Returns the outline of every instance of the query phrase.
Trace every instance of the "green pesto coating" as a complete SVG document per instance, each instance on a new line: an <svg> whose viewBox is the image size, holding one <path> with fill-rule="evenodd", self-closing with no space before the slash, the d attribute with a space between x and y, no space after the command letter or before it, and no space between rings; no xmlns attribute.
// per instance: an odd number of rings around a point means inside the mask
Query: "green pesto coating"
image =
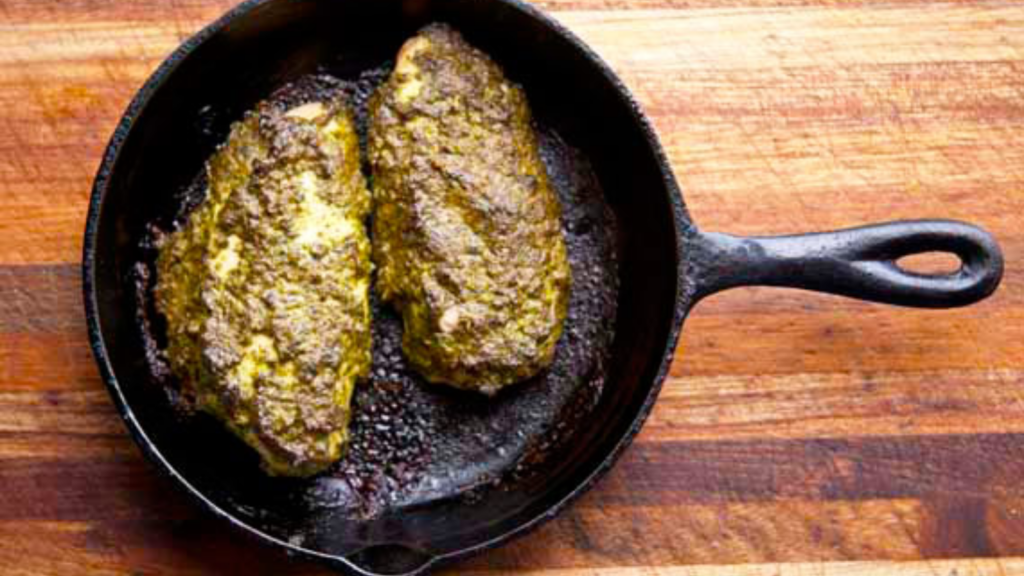
<svg viewBox="0 0 1024 576"><path fill-rule="evenodd" d="M402 46L394 72L370 102L369 158L374 176L373 251L378 270L377 289L402 313L404 325L403 348L407 359L427 380L492 394L502 387L533 376L552 362L569 303L570 273L560 219L560 208L540 157L527 101L522 89L505 78L502 69L448 26L433 24Z"/></svg>
<svg viewBox="0 0 1024 576"><path fill-rule="evenodd" d="M265 470L274 475L306 476L322 470L341 457L346 442L350 400L356 380L369 374L371 341L368 290L371 275L370 246L364 223L370 209L370 197L360 167L358 138L348 109L340 102L310 103L285 112L265 103L232 127L228 140L208 162L208 195L182 228L165 239L158 258L157 306L167 320L169 362L201 409L213 414L261 454Z"/></svg>

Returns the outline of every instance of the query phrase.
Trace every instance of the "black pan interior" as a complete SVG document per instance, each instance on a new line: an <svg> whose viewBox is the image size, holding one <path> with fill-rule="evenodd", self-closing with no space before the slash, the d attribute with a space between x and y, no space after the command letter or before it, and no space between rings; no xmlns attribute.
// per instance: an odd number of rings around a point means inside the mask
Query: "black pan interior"
<svg viewBox="0 0 1024 576"><path fill-rule="evenodd" d="M205 32L203 41L177 54L157 75L129 113L138 116L118 133L96 183L102 200L86 250L94 250L95 270L86 291L94 289L101 337L120 393L151 448L206 502L262 535L320 554L349 555L363 550L362 563L387 563L391 545L435 555L453 555L490 544L546 516L583 487L610 461L653 399L686 302L680 282L677 220L686 221L655 141L625 92L588 52L534 12L514 2L460 0L380 1L273 0L246 4L224 25ZM573 310L552 371L492 401L426 386L405 370L398 349L399 322L385 307L375 307L374 377L358 395L353 456L334 472L313 480L269 479L259 471L254 456L207 417L184 416L162 392L174 382L159 370L160 320L146 308L153 228L170 228L196 200L202 165L236 120L258 101L272 96L283 104L341 91L358 105L384 76L400 44L425 23L447 21L500 63L511 78L525 87L536 118L547 163L563 203L574 272Z"/></svg>
<svg viewBox="0 0 1024 576"><path fill-rule="evenodd" d="M168 367L163 351L166 347L165 323L153 303L158 238L179 227L207 190L205 172L201 168L193 184L174 195L179 199L177 213L155 214L139 247L135 283L138 321L157 391L165 393L180 416L178 446L188 446L190 459L211 485L228 470L252 477L232 497L239 501L260 501L280 517L293 515L296 508L306 509L309 516L326 513L333 516L366 519L388 512L452 498L479 499L483 491L502 488L536 474L586 420L604 386L617 304L617 225L589 161L548 128L539 128L540 151L563 208L562 217L573 280L568 316L552 366L536 377L504 391L494 399L429 384L407 365L401 351L402 325L400 315L371 295L374 349L371 375L356 388L349 451L337 466L309 480L270 478L260 472L255 452L244 447L209 416L195 413ZM327 62L319 71L283 85L266 100L284 111L307 102L342 99L352 104L365 148L368 98L391 71L390 61L350 78L338 77Z"/></svg>

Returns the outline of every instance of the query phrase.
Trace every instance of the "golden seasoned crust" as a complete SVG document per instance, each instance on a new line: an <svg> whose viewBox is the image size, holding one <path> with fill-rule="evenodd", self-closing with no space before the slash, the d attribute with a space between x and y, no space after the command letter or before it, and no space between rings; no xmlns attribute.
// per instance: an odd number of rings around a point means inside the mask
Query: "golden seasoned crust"
<svg viewBox="0 0 1024 576"><path fill-rule="evenodd" d="M346 441L350 399L356 380L369 372L371 339L368 294L371 270L370 247L364 224L370 208L370 197L360 167L358 138L348 110L341 102L309 103L285 112L265 103L233 126L228 140L208 162L208 195L183 228L165 241L158 260L157 306L167 320L169 343L167 352L172 367L195 397L200 408L215 415L261 454L267 472L283 475L306 475L318 472L340 458Z"/></svg>
<svg viewBox="0 0 1024 576"><path fill-rule="evenodd" d="M374 177L374 256L379 268L377 286L383 298L394 303L402 313L405 326L403 348L410 362L429 380L490 393L535 374L551 363L567 310L570 275L557 200L540 157L527 101L521 88L507 80L499 67L447 25L430 25L402 46L395 70L370 103L369 157Z"/></svg>

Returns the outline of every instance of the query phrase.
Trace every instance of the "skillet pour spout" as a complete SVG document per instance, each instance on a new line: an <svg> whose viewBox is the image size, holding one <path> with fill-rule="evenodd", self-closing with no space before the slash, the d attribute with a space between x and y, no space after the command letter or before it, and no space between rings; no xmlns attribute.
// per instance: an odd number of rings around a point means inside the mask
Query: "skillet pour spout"
<svg viewBox="0 0 1024 576"><path fill-rule="evenodd" d="M624 84L588 46L553 19L523 0L247 0L182 44L136 94L112 136L94 182L84 239L83 289L90 344L115 407L143 453L200 507L263 543L347 573L362 576L415 576L446 563L499 546L544 524L596 484L631 444L653 407L675 355L679 336L690 309L703 298L727 288L757 285L791 287L904 306L949 308L978 302L996 290L1003 272L1003 257L992 235L970 224L941 220L908 221L800 236L744 238L700 230L691 220L669 163L651 125ZM588 365L565 389L595 391L560 443L529 475L519 475L513 458L481 475L477 463L507 447L531 410L511 413L514 430L483 451L451 452L456 425L432 427L433 459L447 494L435 498L428 481L421 500L397 502L389 491L383 508L363 517L337 504L355 489L343 478L326 475L302 480L272 479L261 473L256 459L219 427L196 419L185 426L147 360L155 348L139 326L138 265L153 222L173 222L185 211L187 191L235 120L284 86L321 73L355 88L363 103L380 71L388 72L401 45L426 24L445 21L496 61L526 92L539 133L573 151L548 157L567 178L555 178L576 210L578 230L609 229L609 259L590 262L618 291L608 298L609 322L588 333L576 329L577 350L606 349L598 379ZM899 267L899 258L931 250L953 253L962 261L958 271L922 276ZM604 227L584 209L596 203L615 225ZM438 400L463 409L469 400L448 397ZM542 445L547 437L538 433L522 441ZM569 410L550 413L556 427ZM599 294L581 291L579 297L599 301ZM551 403L535 402L525 408L544 409ZM494 404L477 411L486 416Z"/></svg>

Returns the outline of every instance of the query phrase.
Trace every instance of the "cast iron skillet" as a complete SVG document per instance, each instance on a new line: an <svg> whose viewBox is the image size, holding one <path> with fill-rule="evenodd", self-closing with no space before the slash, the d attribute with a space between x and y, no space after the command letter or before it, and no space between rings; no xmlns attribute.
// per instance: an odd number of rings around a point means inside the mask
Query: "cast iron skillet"
<svg viewBox="0 0 1024 576"><path fill-rule="evenodd" d="M103 377L128 428L147 456L206 508L259 539L354 574L418 574L447 561L501 544L553 517L611 467L641 427L656 398L674 352L683 320L696 301L718 291L736 286L767 285L808 289L890 304L937 308L964 306L989 296L999 284L1004 266L1000 250L991 235L966 223L937 220L899 222L820 234L771 238L744 238L700 231L692 223L659 143L635 101L609 68L575 36L534 8L518 0L251 0L241 5L185 43L166 60L133 100L110 142L94 184L85 237L83 269L85 301L91 343ZM254 470L208 472L193 446L186 446L167 407L145 391L151 377L134 318L131 281L134 251L155 213L177 210L181 201L175 194L194 176L216 143L208 132L223 134L231 117L210 120L210 110L228 110L236 116L281 85L330 61L335 73L353 75L393 58L400 44L425 23L448 21L499 62L514 80L524 85L539 124L557 132L589 158L619 225L619 300L605 390L587 420L601 425L582 425L538 479L478 493L472 498L443 499L361 520L309 512L316 497L286 482L254 495L243 488L254 481ZM894 262L902 256L929 251L951 252L963 262L959 270L948 275L923 276L903 270Z"/></svg>

